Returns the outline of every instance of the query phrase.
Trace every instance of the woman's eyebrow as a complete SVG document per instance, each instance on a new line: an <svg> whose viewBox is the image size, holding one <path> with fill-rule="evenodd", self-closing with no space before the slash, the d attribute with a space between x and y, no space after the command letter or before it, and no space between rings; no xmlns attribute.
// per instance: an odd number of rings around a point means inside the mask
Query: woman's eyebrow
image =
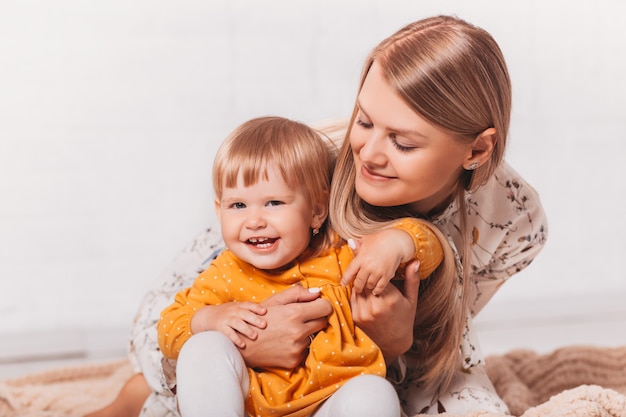
<svg viewBox="0 0 626 417"><path fill-rule="evenodd" d="M406 129L397 129L391 128L390 130L399 134L402 136L412 136L422 138L426 138L428 137L424 134L414 130Z"/></svg>
<svg viewBox="0 0 626 417"><path fill-rule="evenodd" d="M407 129L403 129L384 126L385 130L391 131L397 133L401 135L412 136L423 138L428 138L428 136L422 133L415 130ZM357 106L360 112L362 112L367 118L371 120L371 118L368 114L363 108L359 100L357 100Z"/></svg>

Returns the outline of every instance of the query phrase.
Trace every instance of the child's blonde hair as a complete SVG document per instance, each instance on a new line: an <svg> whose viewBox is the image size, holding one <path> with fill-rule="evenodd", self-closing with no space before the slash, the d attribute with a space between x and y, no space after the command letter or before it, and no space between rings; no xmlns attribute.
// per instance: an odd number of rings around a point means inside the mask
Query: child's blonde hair
<svg viewBox="0 0 626 417"><path fill-rule="evenodd" d="M489 160L473 171L463 171L454 190L450 193L458 201L462 242L461 264L456 265L448 245L444 245L446 252L443 265L438 272L422 282L414 329L415 344L409 353L421 361L423 372L419 379L425 386L443 390L449 385L454 373L459 368L459 350L467 319L470 278L470 244L465 201L465 191L473 191L488 180L502 161L508 132L511 107L511 88L509 76L502 52L489 33L458 18L447 16L437 16L412 23L404 27L375 47L366 60L361 79L360 90L373 63L377 62L389 84L417 114L453 135L460 141L470 143L487 128L495 128L494 150ZM331 191L330 215L333 228L342 236L356 237L379 229L390 220L409 215L428 217L439 213L412 213L408 206L394 207L373 207L359 197L354 186L356 173L350 144L347 138L340 149ZM348 139L358 110L356 105L346 132Z"/></svg>
<svg viewBox="0 0 626 417"><path fill-rule="evenodd" d="M280 117L268 116L250 120L237 127L222 143L215 156L212 173L214 191L217 199L221 199L223 188L236 186L240 175L245 187L253 185L262 179L268 179L267 169L270 164L278 169L288 186L303 193L313 207L320 207L327 212L331 181L337 148L319 132L302 123ZM334 234L328 226L329 220L325 220L311 240L308 249L303 256L315 256L329 248L333 244Z"/></svg>

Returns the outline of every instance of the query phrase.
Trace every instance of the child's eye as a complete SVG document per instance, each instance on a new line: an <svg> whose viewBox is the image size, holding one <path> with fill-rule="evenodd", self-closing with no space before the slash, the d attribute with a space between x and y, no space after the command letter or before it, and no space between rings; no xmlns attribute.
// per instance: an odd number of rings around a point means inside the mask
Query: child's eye
<svg viewBox="0 0 626 417"><path fill-rule="evenodd" d="M278 206L284 204L282 201L276 200L272 200L267 203L268 206Z"/></svg>
<svg viewBox="0 0 626 417"><path fill-rule="evenodd" d="M240 202L236 202L232 204L231 207L235 209L244 209L246 207L245 203Z"/></svg>

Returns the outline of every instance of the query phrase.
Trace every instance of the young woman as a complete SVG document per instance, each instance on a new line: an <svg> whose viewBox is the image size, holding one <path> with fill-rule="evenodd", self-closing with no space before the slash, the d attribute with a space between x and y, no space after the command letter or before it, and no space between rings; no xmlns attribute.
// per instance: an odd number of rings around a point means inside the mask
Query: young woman
<svg viewBox="0 0 626 417"><path fill-rule="evenodd" d="M486 411L507 412L507 406L501 401L484 371L484 362L472 326L472 319L506 280L529 265L542 248L547 237L547 222L537 193L503 160L508 132L511 107L511 85L505 61L495 40L485 31L457 18L439 15L409 24L376 46L366 61L355 108L340 153L333 181L330 212L332 226L344 237L371 239L370 233L386 222L406 215L429 218L445 235L456 254L458 281L456 299L442 298L437 289L443 282L427 279L421 282L409 274L403 286L388 285L376 296L368 289L351 294L351 307L354 320L382 350L388 366L387 378L396 386L405 415L421 413ZM313 323L321 329L324 322L320 301L293 288L270 300L264 319L269 325L253 340L248 340L242 354L249 367L259 363L285 367L298 361ZM144 405L153 410L164 390L152 382L153 393ZM157 380L158 368L149 359L141 369L149 380ZM141 342L143 346L134 353L144 359L154 344Z"/></svg>
<svg viewBox="0 0 626 417"><path fill-rule="evenodd" d="M511 102L511 86L504 58L495 40L485 31L457 18L442 16L411 23L379 44L366 60L356 104L336 168L331 197L331 222L342 236L358 237L379 227L381 222L408 215L430 219L446 234L458 257L458 299L438 299L440 282L427 280L420 285L420 300L416 311L394 308L396 301L358 293L352 302L356 320L381 347L388 357L398 357L391 370L407 414L443 411L461 413L473 410L507 411L484 372L482 357L472 329L471 317L479 311L503 282L529 264L546 242L546 222L538 195L503 160L509 125Z"/></svg>

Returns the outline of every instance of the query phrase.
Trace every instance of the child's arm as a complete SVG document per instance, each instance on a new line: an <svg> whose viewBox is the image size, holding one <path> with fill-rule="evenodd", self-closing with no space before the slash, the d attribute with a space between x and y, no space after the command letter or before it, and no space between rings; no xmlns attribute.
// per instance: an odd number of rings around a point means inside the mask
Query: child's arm
<svg viewBox="0 0 626 417"><path fill-rule="evenodd" d="M219 280L205 280L202 276L215 275L214 266L210 265L208 269L198 277L192 286L182 290L176 294L174 302L162 311L157 327L159 346L165 356L172 359L176 359L183 345L193 334L203 331L213 330L222 331L237 347L246 347L242 334L252 340L257 336L255 327L261 329L266 327L266 321L260 317L266 313L266 307L252 302L233 302L226 296L227 292L224 282ZM212 283L209 288L208 282Z"/></svg>
<svg viewBox="0 0 626 417"><path fill-rule="evenodd" d="M408 218L400 220L389 228L380 231L366 236L362 239L354 259L347 268L342 279L342 284L347 285L354 280L354 288L358 293L365 289L371 290L374 295L379 295L389 282L395 275L399 267L415 259L419 260L419 274L422 279L427 278L437 267L443 259L443 249L439 240L430 227L423 221L417 219Z"/></svg>

